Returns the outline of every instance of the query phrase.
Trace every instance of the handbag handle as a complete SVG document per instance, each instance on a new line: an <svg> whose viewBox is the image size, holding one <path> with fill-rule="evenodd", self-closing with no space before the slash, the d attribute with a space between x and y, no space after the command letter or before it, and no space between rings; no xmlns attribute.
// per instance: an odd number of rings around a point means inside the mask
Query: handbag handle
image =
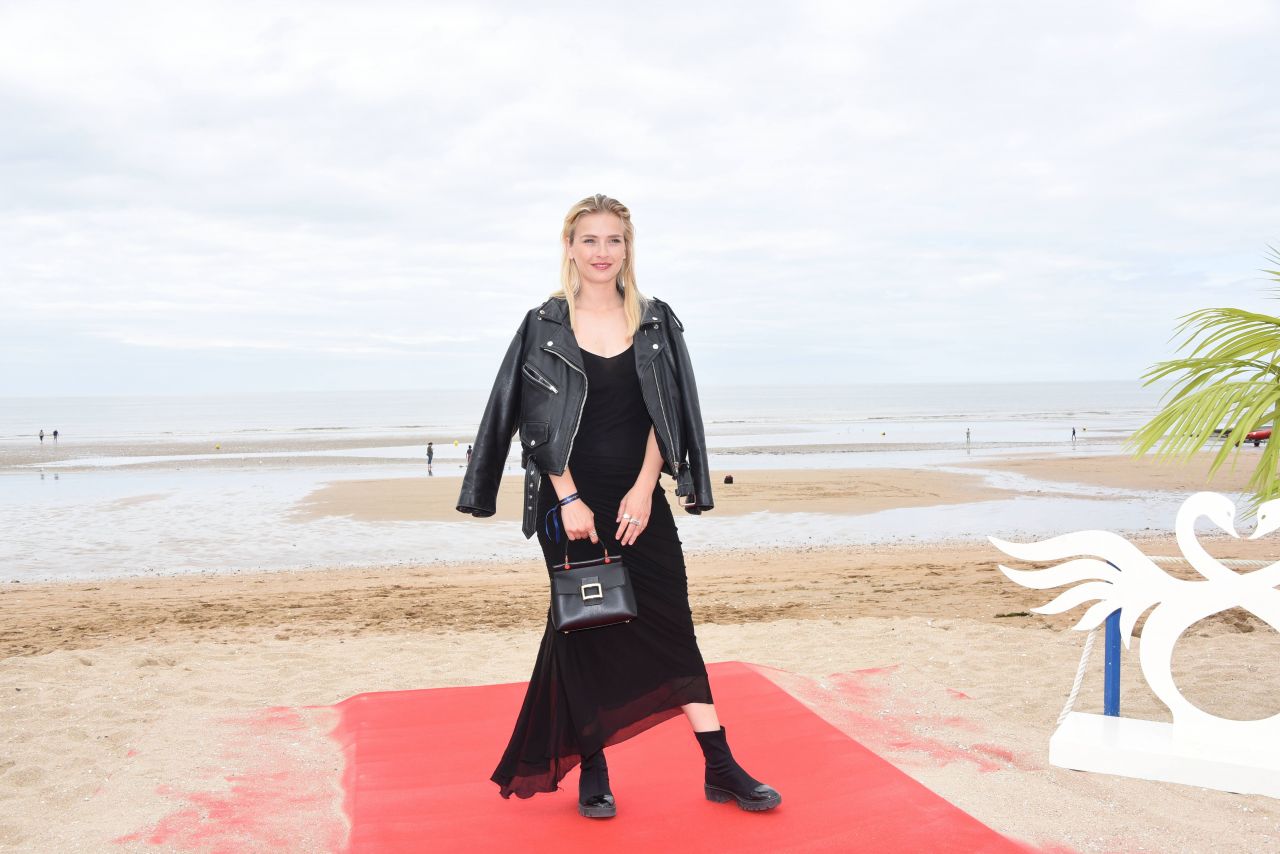
<svg viewBox="0 0 1280 854"><path fill-rule="evenodd" d="M592 558L581 561L574 562L570 562L568 552L568 545L569 541L566 538L565 549L564 562L561 568L567 570L576 567L592 565L599 563L610 564L615 560L608 552L602 540L599 544L603 552L603 558Z"/></svg>

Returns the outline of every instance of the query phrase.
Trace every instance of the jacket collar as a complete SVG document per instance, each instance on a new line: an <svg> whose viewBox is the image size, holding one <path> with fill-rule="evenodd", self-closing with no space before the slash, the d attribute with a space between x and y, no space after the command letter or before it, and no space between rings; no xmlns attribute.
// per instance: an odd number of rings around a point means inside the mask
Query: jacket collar
<svg viewBox="0 0 1280 854"><path fill-rule="evenodd" d="M568 315L567 302L564 298L550 297L537 310L537 314L540 319L550 321L567 326Z"/></svg>
<svg viewBox="0 0 1280 854"><path fill-rule="evenodd" d="M555 351L566 357L578 370L584 370L580 347L569 324L567 302L564 298L552 297L545 301L537 310L537 318L546 322L537 325L539 339L537 344L541 349ZM642 318L640 327L633 338L635 360L638 370L646 370L668 344L662 332L662 313L652 304Z"/></svg>

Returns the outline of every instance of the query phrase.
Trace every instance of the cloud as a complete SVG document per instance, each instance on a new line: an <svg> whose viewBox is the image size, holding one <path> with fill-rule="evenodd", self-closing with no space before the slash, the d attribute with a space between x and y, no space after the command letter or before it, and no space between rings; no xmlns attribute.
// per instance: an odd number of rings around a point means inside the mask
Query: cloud
<svg viewBox="0 0 1280 854"><path fill-rule="evenodd" d="M415 373L419 359L449 357L455 384L484 386L521 314L556 287L559 224L570 202L594 191L615 194L634 210L641 289L670 301L687 325L703 383L1130 378L1170 352L1167 339L1181 313L1211 303L1270 308L1259 272L1280 206L1280 129L1267 88L1280 74L1275 10L1262 2L1207 12L1195 4L971 5L946 3L656 6L643 18L622 7L504 4L90 4L30 2L0 6L0 186L0 361L43 369L5 372L0 393L112 391L131 365L167 351L176 362L156 383L180 383L181 367L240 350L247 357L207 380L211 389L233 390L268 378L287 387L351 386L351 373L331 374L333 354L368 360L371 387ZM123 369L85 381L80 361L107 355Z"/></svg>

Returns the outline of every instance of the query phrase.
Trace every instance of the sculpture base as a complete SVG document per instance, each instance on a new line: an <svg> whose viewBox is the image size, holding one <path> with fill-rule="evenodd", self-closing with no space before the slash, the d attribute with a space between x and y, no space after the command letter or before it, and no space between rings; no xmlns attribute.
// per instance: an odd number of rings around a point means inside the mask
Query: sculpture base
<svg viewBox="0 0 1280 854"><path fill-rule="evenodd" d="M1190 785L1243 794L1260 794L1280 799L1280 746L1234 742L1212 742L1188 737L1171 723L1071 712L1050 739L1050 763L1059 767Z"/></svg>

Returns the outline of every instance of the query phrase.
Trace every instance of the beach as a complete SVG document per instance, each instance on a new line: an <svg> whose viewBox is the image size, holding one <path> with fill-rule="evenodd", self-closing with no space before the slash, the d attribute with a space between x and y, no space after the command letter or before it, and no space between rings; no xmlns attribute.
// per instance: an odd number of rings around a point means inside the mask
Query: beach
<svg viewBox="0 0 1280 854"><path fill-rule="evenodd" d="M243 806L245 780L258 780L254 798L280 798L269 827L234 824L244 850L257 850L272 833L290 834L290 850L328 850L342 839L341 751L327 734L336 720L332 704L364 692L527 680L546 619L546 579L534 544L524 557L258 572L248 571L5 583L0 591L0 678L5 720L0 848L13 851L210 850L219 837L197 834ZM1047 764L1047 743L1076 669L1084 634L1069 631L1083 609L1052 617L1028 613L1050 597L1007 581L996 564L1019 565L976 536L966 539L699 549L688 553L691 606L705 660L750 662L815 712L994 829L1043 851L1259 851L1271 844L1280 822L1280 808L1269 798L1067 771ZM715 470L717 509L699 518L676 512L682 539L718 514L747 521L785 512L869 521L897 511L990 506L1003 478L1033 479L1040 496L1107 505L1111 488L1176 499L1205 486L1206 457L1184 466L1096 453L1037 455L1007 451L1003 460L976 461L963 472L869 467L855 471L747 470L727 486ZM1223 716L1260 717L1280 711L1280 686L1267 669L1280 649L1280 639L1257 619L1229 611L1190 629L1175 654L1175 674L1186 697ZM449 519L458 480L370 476L327 483L298 496L291 512L305 519L352 518L401 525ZM1135 662L1140 636L1125 659L1122 696L1125 715L1168 721L1168 713L1144 685ZM1275 544L1204 532L1201 540L1217 557L1271 559ZM1130 535L1148 555L1179 555L1169 515L1162 527ZM1096 655L1075 709L1101 711L1101 663ZM503 494L498 517L463 523L496 530L514 527L514 502ZM1248 477L1244 466L1216 477L1211 487L1232 495ZM288 796L270 789L272 775L289 781ZM494 733L494 764L508 734ZM720 708L721 721L732 729L734 709Z"/></svg>
<svg viewBox="0 0 1280 854"><path fill-rule="evenodd" d="M0 92L5 93L0 258L0 854L317 854L764 851L768 854L971 854L1074 854L1280 852L1280 453L1280 246L1276 237L1280 125L1269 80L1280 79L1280 4L767 4L569 7L510 3L18 3L0 3ZM554 594L612 611L619 574L587 568L576 590L545 560L569 560L564 513L576 532L585 507L597 532L641 537L618 554L637 578L633 620L560 638L548 623ZM516 779L589 758L603 741L619 810L611 822L581 820L576 762L555 792L504 800L491 778L509 745ZM783 799L719 801L730 775L709 710L691 708L701 739L671 704L710 691L736 760ZM1068 769L1115 767L1205 787ZM656 460L664 470L646 510L647 473Z"/></svg>

